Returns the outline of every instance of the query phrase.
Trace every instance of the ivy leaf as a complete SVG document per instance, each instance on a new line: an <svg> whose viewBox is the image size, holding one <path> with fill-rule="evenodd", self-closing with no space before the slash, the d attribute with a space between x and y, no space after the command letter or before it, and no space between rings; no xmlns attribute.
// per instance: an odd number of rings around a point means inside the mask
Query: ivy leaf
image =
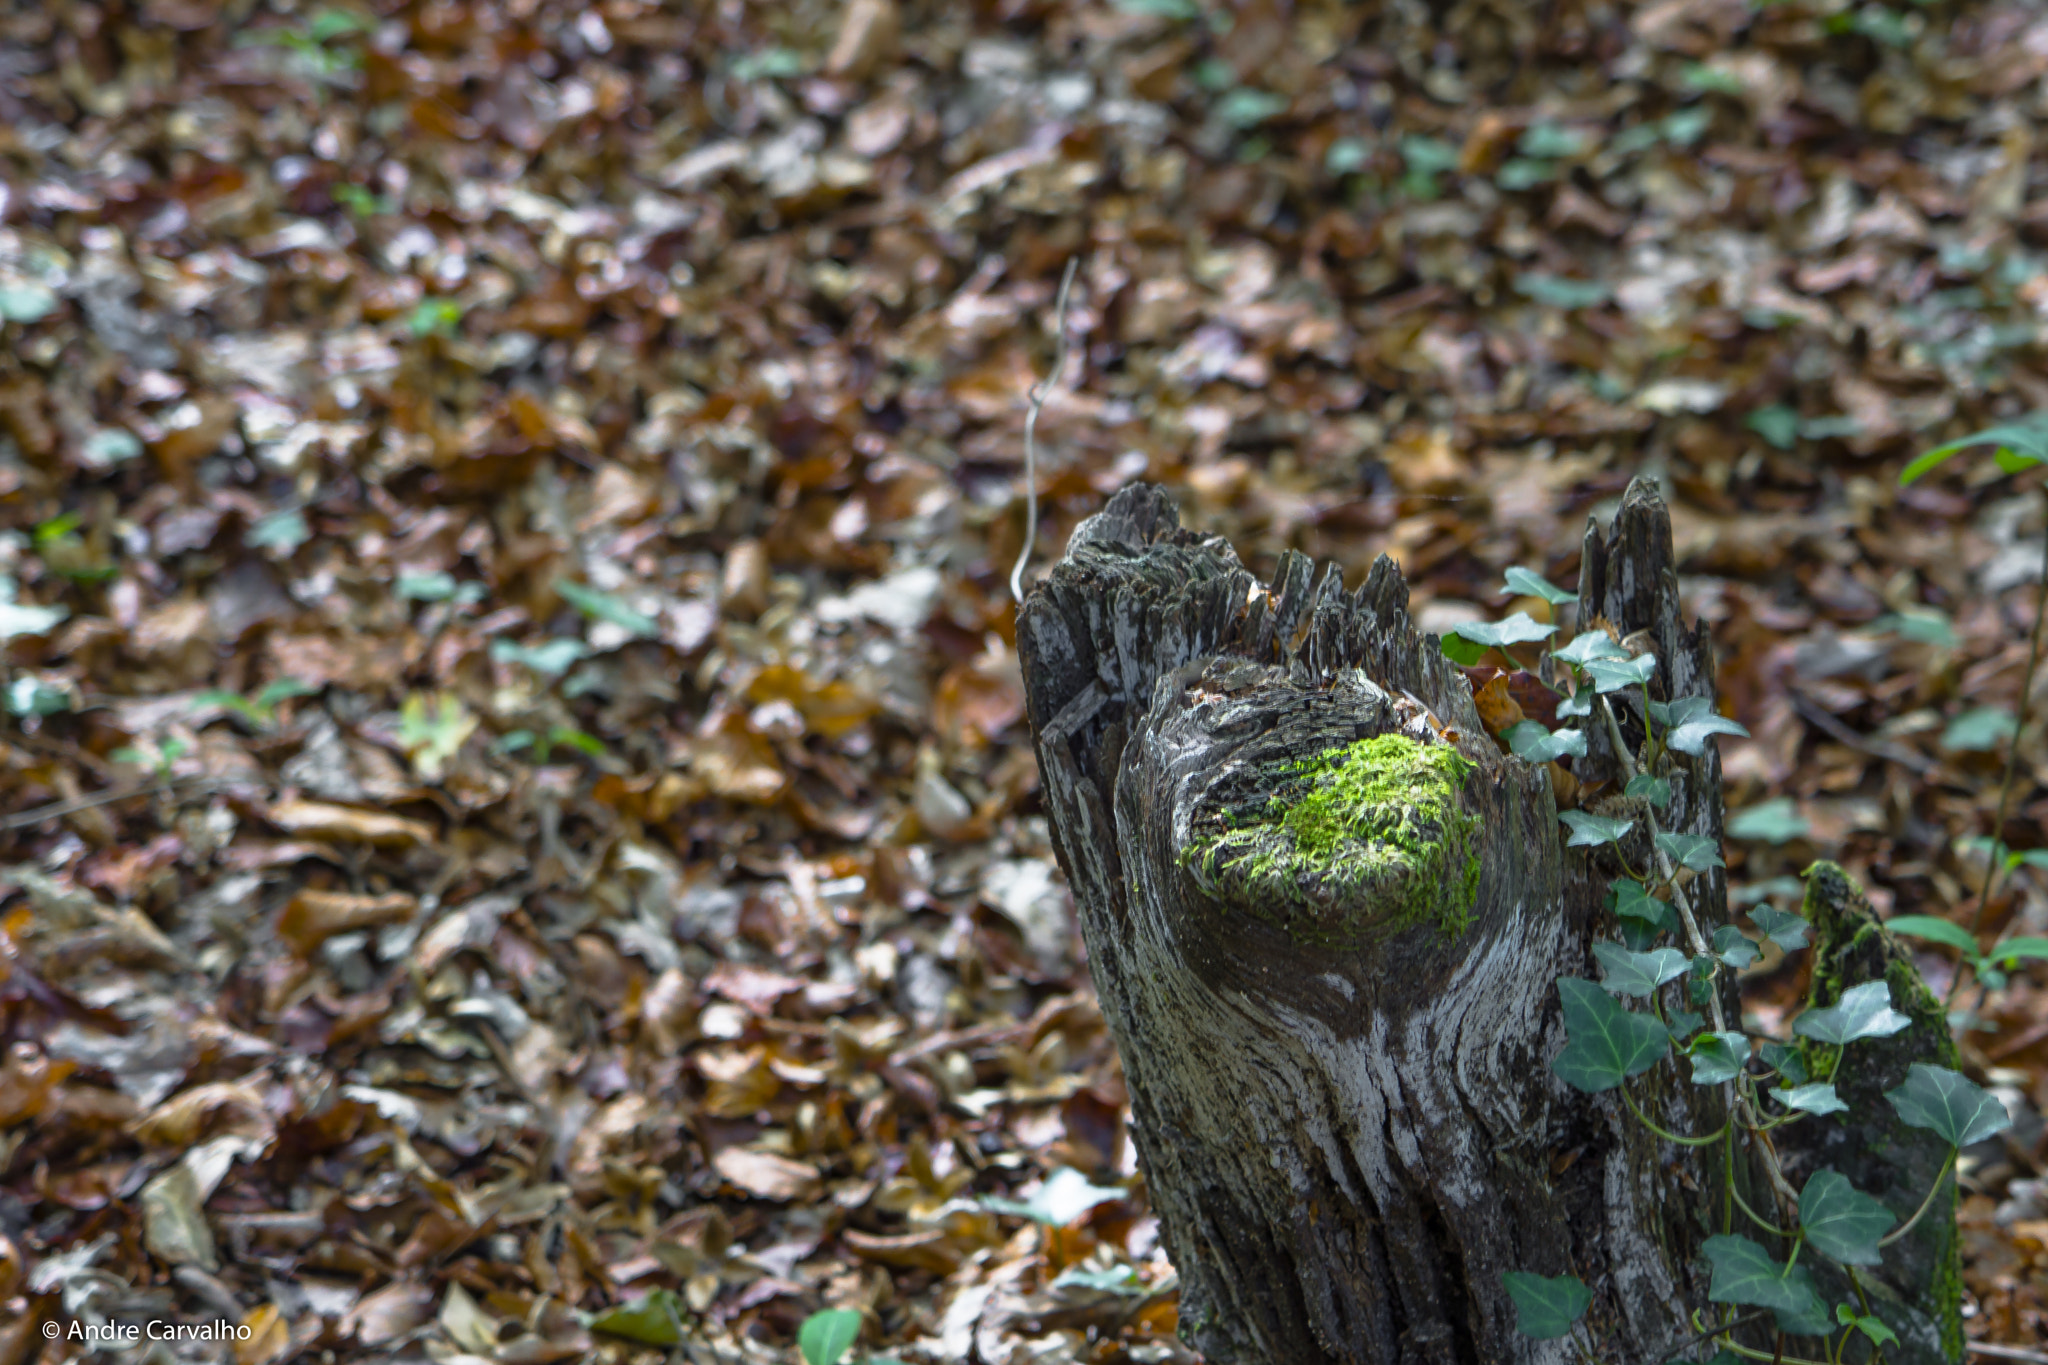
<svg viewBox="0 0 2048 1365"><path fill-rule="evenodd" d="M1896 1344L1899 1338L1879 1319L1873 1315L1858 1315L1851 1305L1845 1303L1837 1306L1836 1312L1837 1322L1843 1325L1852 1325L1879 1346Z"/></svg>
<svg viewBox="0 0 2048 1365"><path fill-rule="evenodd" d="M1575 1276L1544 1277L1525 1272L1511 1271L1503 1274L1504 1286L1517 1307L1517 1328L1522 1334L1538 1340L1549 1340L1566 1336L1591 1303L1591 1290Z"/></svg>
<svg viewBox="0 0 2048 1365"><path fill-rule="evenodd" d="M1592 707L1591 702L1592 692L1582 689L1560 701L1557 707L1557 715L1564 718L1578 718L1590 716Z"/></svg>
<svg viewBox="0 0 2048 1365"><path fill-rule="evenodd" d="M1965 1147L2010 1127L2011 1117L1999 1100L1951 1069L1914 1062L1905 1083L1885 1095L1903 1122L1909 1125L1932 1130L1956 1147Z"/></svg>
<svg viewBox="0 0 2048 1365"><path fill-rule="evenodd" d="M1907 641L1951 649L1955 648L1959 641L1949 617L1940 611L1929 608L1908 608L1902 611L1881 616L1871 623L1869 628L1873 633L1894 634Z"/></svg>
<svg viewBox="0 0 2048 1365"><path fill-rule="evenodd" d="M1732 1080L1742 1071L1750 1050L1750 1041L1745 1034L1738 1032L1707 1032L1694 1039L1686 1050L1693 1063L1693 1079L1694 1084L1713 1085Z"/></svg>
<svg viewBox="0 0 2048 1365"><path fill-rule="evenodd" d="M1582 811L1561 811L1559 819L1573 831L1565 847L1597 847L1616 841L1633 826L1633 821L1594 816Z"/></svg>
<svg viewBox="0 0 2048 1365"><path fill-rule="evenodd" d="M548 677L557 677L587 653L589 648L581 641L570 637L555 637L535 646L526 646L508 639L493 639L490 648L490 657L497 662L520 664Z"/></svg>
<svg viewBox="0 0 2048 1365"><path fill-rule="evenodd" d="M1884 927L1894 933L1922 939L1957 948L1968 958L1973 960L1979 957L1979 951L1975 937L1966 929L1943 919L1927 915L1906 915L1886 921Z"/></svg>
<svg viewBox="0 0 2048 1365"><path fill-rule="evenodd" d="M1547 763L1564 756L1584 756L1587 752L1587 740L1584 732L1576 729L1563 729L1553 733L1535 720L1522 720L1502 733L1515 755L1532 763Z"/></svg>
<svg viewBox="0 0 2048 1365"><path fill-rule="evenodd" d="M1795 1264L1778 1264L1762 1247L1745 1236L1723 1234L1708 1239L1702 1248L1714 1269L1708 1297L1713 1302L1758 1307L1801 1316L1824 1315L1826 1309L1813 1286L1808 1267Z"/></svg>
<svg viewBox="0 0 2048 1365"><path fill-rule="evenodd" d="M1675 863L1698 872L1725 866L1715 840L1711 836L1686 834L1661 830L1656 836L1657 845Z"/></svg>
<svg viewBox="0 0 2048 1365"><path fill-rule="evenodd" d="M1823 1009L1805 1011L1794 1024L1794 1033L1826 1043L1845 1045L1865 1038L1890 1036L1909 1026L1910 1018L1892 1008L1889 982L1877 981L1849 988L1836 1005Z"/></svg>
<svg viewBox="0 0 2048 1365"><path fill-rule="evenodd" d="M1715 956L1735 970L1743 970L1756 960L1759 954L1757 947L1737 926L1725 925L1716 930L1711 941L1711 946Z"/></svg>
<svg viewBox="0 0 2048 1365"><path fill-rule="evenodd" d="M1811 925L1804 917L1766 905L1760 905L1750 910L1749 917L1765 934L1768 938L1786 952L1792 952L1806 946Z"/></svg>
<svg viewBox="0 0 2048 1365"><path fill-rule="evenodd" d="M1810 834L1810 825L1798 812L1795 803L1788 798L1776 798L1747 808L1729 818L1726 827L1729 837L1780 845Z"/></svg>
<svg viewBox="0 0 2048 1365"><path fill-rule="evenodd" d="M1604 969L1602 984L1608 991L1641 998L1649 996L1662 984L1684 974L1688 960L1684 953L1675 948L1665 947L1646 953L1634 952L1615 944L1600 942L1593 945L1593 953Z"/></svg>
<svg viewBox="0 0 2048 1365"><path fill-rule="evenodd" d="M1667 807L1672 797L1671 785L1667 779L1639 773L1629 781L1624 790L1624 796L1643 799L1659 810Z"/></svg>
<svg viewBox="0 0 2048 1365"><path fill-rule="evenodd" d="M684 1340L682 1322L686 1309L676 1292L666 1289L655 1289L633 1301L595 1315L587 1322L591 1330L653 1346L676 1346Z"/></svg>
<svg viewBox="0 0 2048 1365"><path fill-rule="evenodd" d="M1803 1085L1808 1079L1803 1058L1795 1047L1775 1042L1765 1042L1759 1053L1762 1060L1793 1086Z"/></svg>
<svg viewBox="0 0 2048 1365"><path fill-rule="evenodd" d="M1702 1027L1704 1021L1701 1015L1692 1011L1680 1009L1667 1010L1667 1030L1675 1043L1681 1043Z"/></svg>
<svg viewBox="0 0 2048 1365"><path fill-rule="evenodd" d="M1524 612L1517 612L1499 622L1465 622L1452 627L1450 633L1475 644L1491 648L1502 648L1510 645L1545 640L1555 633L1556 626L1538 624Z"/></svg>
<svg viewBox="0 0 2048 1365"><path fill-rule="evenodd" d="M554 587L558 594L584 615L617 625L636 636L651 637L659 634L659 625L654 619L630 607L613 595L597 591L569 580L557 580Z"/></svg>
<svg viewBox="0 0 2048 1365"><path fill-rule="evenodd" d="M806 1318L799 1331L798 1344L804 1365L838 1365L857 1340L862 1326L862 1316L858 1311L849 1309L820 1310Z"/></svg>
<svg viewBox="0 0 2048 1365"><path fill-rule="evenodd" d="M1848 1105L1839 1099L1832 1082L1816 1082L1797 1085L1791 1088L1777 1087L1769 1093L1786 1107L1822 1116L1848 1110ZM1804 1076L1803 1063L1800 1068L1800 1076Z"/></svg>
<svg viewBox="0 0 2048 1365"><path fill-rule="evenodd" d="M1670 906L1665 902L1650 895L1646 888L1631 878L1621 878L1611 883L1611 907L1617 916L1646 922L1662 930L1673 930L1676 926Z"/></svg>
<svg viewBox="0 0 2048 1365"><path fill-rule="evenodd" d="M1462 667L1472 667L1478 665L1487 652L1487 647L1463 639L1454 634L1447 634L1440 639L1440 649L1444 656Z"/></svg>
<svg viewBox="0 0 2048 1365"><path fill-rule="evenodd" d="M1800 1222L1809 1240L1819 1251L1846 1265L1872 1266L1882 1261L1878 1241L1898 1222L1895 1216L1878 1200L1855 1189L1849 1180L1832 1169L1823 1168L1808 1179L1800 1195Z"/></svg>
<svg viewBox="0 0 2048 1365"><path fill-rule="evenodd" d="M1505 576L1505 591L1510 594L1526 596L1537 596L1554 606L1578 601L1578 594L1561 589L1533 570L1520 566L1507 568Z"/></svg>
<svg viewBox="0 0 2048 1365"><path fill-rule="evenodd" d="M1612 637L1599 629L1580 634L1565 648L1553 652L1553 657L1582 669L1593 659L1627 659L1629 654Z"/></svg>
<svg viewBox="0 0 2048 1365"><path fill-rule="evenodd" d="M1600 659L1589 660L1585 665L1585 670L1593 682L1597 692L1608 693L1646 684L1655 674L1657 662L1654 654L1646 653L1626 660Z"/></svg>
<svg viewBox="0 0 2048 1365"><path fill-rule="evenodd" d="M1709 739L1716 735L1749 736L1747 729L1737 722L1712 712L1687 719L1673 727L1667 736L1668 746L1679 752L1697 756L1702 753Z"/></svg>
<svg viewBox="0 0 2048 1365"><path fill-rule="evenodd" d="M1960 714L1950 721L1944 730L1940 742L1944 749L1962 752L1980 752L1994 750L2017 730L2017 720L2004 707L1986 706L1973 708Z"/></svg>
<svg viewBox="0 0 2048 1365"><path fill-rule="evenodd" d="M1568 1035L1568 1045L1552 1063L1552 1071L1573 1088L1596 1094L1618 1086L1628 1077L1649 1069L1665 1056L1669 1047L1669 1032L1652 1016L1628 1011L1602 989L1589 981L1567 977L1557 979Z"/></svg>

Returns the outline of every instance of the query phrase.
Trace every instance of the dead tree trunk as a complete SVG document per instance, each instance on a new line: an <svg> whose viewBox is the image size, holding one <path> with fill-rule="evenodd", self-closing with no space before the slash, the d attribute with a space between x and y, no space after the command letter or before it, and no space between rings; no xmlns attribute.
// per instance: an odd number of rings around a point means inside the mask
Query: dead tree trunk
<svg viewBox="0 0 2048 1365"><path fill-rule="evenodd" d="M1057 850L1079 908L1093 976L1127 1073L1140 1158L1182 1288L1183 1334L1215 1365L1438 1365L1569 1360L1567 1343L1520 1336L1502 1273L1576 1274L1597 1292L1588 1318L1603 1360L1662 1365L1695 1337L1690 1314L1709 1310L1704 1240L1723 1228L1722 1149L1681 1147L1655 1138L1609 1094L1571 1091L1548 1068L1564 1042L1556 978L1599 976L1589 953L1616 867L1612 853L1566 850L1547 773L1501 752L1482 727L1465 677L1412 627L1401 573L1383 557L1356 593L1290 552L1271 586L1255 582L1223 540L1183 529L1165 492L1138 485L1086 522L1018 619L1028 703ZM1650 690L1660 700L1713 695L1713 657L1705 632L1681 624L1667 512L1652 485L1636 483L1608 532L1588 528L1581 575L1580 617L1647 634L1661 666ZM1721 837L1719 758L1710 744L1701 759L1673 756L1664 829ZM1668 1132L1705 1133L1722 1124L1722 1089L1683 1084L1665 1067L1637 1099ZM1724 874L1715 869L1690 888L1706 934L1727 921ZM1607 733L1594 726L1578 772L1589 782L1620 775ZM1614 695L1625 740L1641 745L1640 702ZM1738 1165L1738 1190L1767 1208L1759 1179Z"/></svg>

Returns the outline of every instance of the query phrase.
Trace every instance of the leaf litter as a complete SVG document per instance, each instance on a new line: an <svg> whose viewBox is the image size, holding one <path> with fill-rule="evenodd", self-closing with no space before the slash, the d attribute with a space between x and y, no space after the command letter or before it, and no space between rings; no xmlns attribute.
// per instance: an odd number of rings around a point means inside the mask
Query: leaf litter
<svg viewBox="0 0 2048 1365"><path fill-rule="evenodd" d="M2036 139L2048 20L2033 4L1493 6L1455 15L1317 4L1059 3L986 12L889 0L726 6L156 1L27 7L0 19L0 639L6 646L0 929L8 1049L0 1075L0 1359L20 1359L42 1320L238 1322L234 1359L789 1360L813 1311L860 1313L860 1350L912 1361L1179 1361L1171 1267L1133 1165L1124 1092L1037 800L1005 579L1024 545L1025 396L1043 379L1034 574L1109 491L1149 477L1264 570L1290 547L1363 571L1382 552L1402 563L1429 629L1568 614L1580 528L1647 470L1672 496L1687 605L1712 623L1722 666L1731 887L1751 905L1791 907L1807 859L1840 858L1885 912L1969 924L1986 856L2048 849L2048 801L2028 782L2003 830L1989 830L2046 529L2036 499L1967 470L1896 488L1917 450L2047 406L2048 200ZM2025 960L1976 1005L1962 1055L2017 1119L1962 1160L1969 1332L2015 1346L2048 1340L2048 1196L2042 1183L2048 988ZM1983 920L1987 937L2048 934L2048 886L2023 858ZM1748 977L1755 1022L1784 1039L1803 988L1768 937ZM1056 282L1078 260L1065 372L1050 376ZM1496 699L1504 725L1547 706L1510 676ZM1922 971L1945 990L1951 950L1920 942ZM2035 726L2020 736L2029 774L2048 767Z"/></svg>

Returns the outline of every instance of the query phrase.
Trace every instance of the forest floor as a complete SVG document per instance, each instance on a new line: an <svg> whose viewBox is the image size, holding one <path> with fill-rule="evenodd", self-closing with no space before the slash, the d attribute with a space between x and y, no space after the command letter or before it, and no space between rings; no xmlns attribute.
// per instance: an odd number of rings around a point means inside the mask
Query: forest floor
<svg viewBox="0 0 2048 1365"><path fill-rule="evenodd" d="M2048 933L2048 870L2024 863L1978 906L2044 550L2040 496L1976 457L1901 491L1904 462L1935 441L2048 406L2047 4L1705 0L1338 4L1331 0L797 0L769 5L483 0L49 0L0 15L0 1019L0 1365L34 1357L46 1323L237 1321L247 1341L181 1344L158 1359L500 1361L630 1357L789 1361L805 1316L826 1305L866 1312L865 1351L912 1362L1180 1361L1171 1279L1124 1133L1125 1098L1040 812L1012 642L1026 391L1051 363L1056 282L1077 259L1069 360L1041 422L1036 574L1118 486L1151 478L1263 572L1290 546L1362 572L1382 552L1402 563L1426 628L1505 610L1503 570L1519 563L1570 586L1584 524L1646 472L1672 497L1687 603L1714 625L1725 707L1754 737L1723 742L1736 898L1790 897L1815 856L1847 864L1881 908L1999 932ZM2012 1350L2048 1343L2048 979L2035 967L1984 999L1964 1056L2019 1116L2012 1137L1964 1163L1968 1332ZM2048 746L2031 726L2005 839L2048 850ZM1776 1028L1803 983L1770 958L1751 983L1757 1022ZM1922 970L1945 990L1952 955L1928 948Z"/></svg>

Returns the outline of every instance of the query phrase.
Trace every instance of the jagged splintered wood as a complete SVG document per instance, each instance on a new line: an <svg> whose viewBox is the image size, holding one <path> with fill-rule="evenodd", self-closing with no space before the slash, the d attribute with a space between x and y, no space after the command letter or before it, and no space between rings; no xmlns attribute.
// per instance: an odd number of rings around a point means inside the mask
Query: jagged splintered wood
<svg viewBox="0 0 2048 1365"><path fill-rule="evenodd" d="M1410 621L1405 581L1383 556L1356 593L1290 552L1270 586L1253 579L1224 540L1182 528L1167 493L1136 485L1076 529L1066 556L1021 608L1017 633L1055 846L1079 908L1093 976L1128 1076L1139 1154L1181 1288L1182 1333L1215 1365L1422 1364L1573 1359L1571 1345L1520 1336L1502 1273L1577 1274L1596 1291L1587 1319L1601 1361L1662 1365L1696 1335L1691 1315L1716 1320L1702 1242L1724 1229L1724 1154L1663 1142L1631 1119L1615 1095L1572 1091L1549 1070L1564 1041L1556 979L1599 977L1590 944L1614 935L1605 892L1619 869L1611 853L1565 848L1546 773L1502 752L1482 729L1466 679ZM1713 696L1713 655L1705 630L1681 623L1667 511L1652 485L1638 481L1608 531L1589 527L1582 560L1580 618L1646 634L1659 660L1654 697ZM1724 1121L1724 1094L1665 1068L1629 1083L1637 1103L1668 1132L1709 1133ZM1710 745L1702 758L1671 758L1663 829L1721 839L1719 758ZM1729 919L1718 869L1689 887L1706 935ZM1621 771L1603 727L1590 727L1580 778L1596 783ZM1759 1171L1738 1162L1735 1187L1759 1211L1775 1209ZM1626 741L1642 745L1640 702L1613 694ZM1649 856L1641 822L1622 852L1640 869ZM1905 1360L1939 1360L1909 1340Z"/></svg>

